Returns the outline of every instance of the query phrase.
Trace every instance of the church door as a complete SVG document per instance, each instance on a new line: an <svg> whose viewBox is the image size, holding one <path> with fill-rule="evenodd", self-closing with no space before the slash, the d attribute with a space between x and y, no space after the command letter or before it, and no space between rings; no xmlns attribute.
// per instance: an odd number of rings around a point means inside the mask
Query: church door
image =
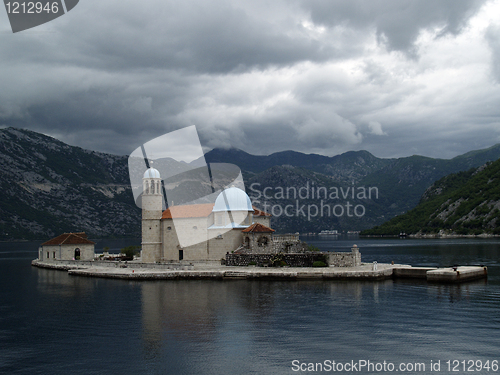
<svg viewBox="0 0 500 375"><path fill-rule="evenodd" d="M74 254L74 258L75 260L79 260L80 258L81 252L79 248L76 248Z"/></svg>

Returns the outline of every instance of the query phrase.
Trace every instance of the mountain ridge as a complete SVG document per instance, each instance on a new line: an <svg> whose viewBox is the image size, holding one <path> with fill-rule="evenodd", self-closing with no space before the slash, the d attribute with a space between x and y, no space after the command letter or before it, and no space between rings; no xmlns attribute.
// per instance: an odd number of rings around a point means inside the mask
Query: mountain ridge
<svg viewBox="0 0 500 375"><path fill-rule="evenodd" d="M2 193L0 204L0 240L19 239L48 238L62 232L85 231L91 236L140 236L140 211L134 203L128 178L128 166L126 157L100 153L68 145L54 138L28 130L8 128L0 130L0 186Z"/></svg>
<svg viewBox="0 0 500 375"><path fill-rule="evenodd" d="M0 130L0 186L3 193L0 199L0 240L30 238L46 238L64 231L86 231L93 237L126 236L140 236L140 209L134 204L128 173L127 156L112 155L68 145L54 138L25 129L5 128ZM275 217L272 224L281 232L291 232L318 231L323 229L356 230L366 229L381 224L391 218L416 206L425 190L434 182L447 174L480 166L486 160L498 159L500 155L500 144L484 150L475 150L451 159L436 159L420 156L391 159L378 158L367 151L351 151L331 157L314 154L305 154L294 151L283 151L266 156L252 155L240 150L214 149L206 154L207 162L224 162L238 165L244 176L247 192L253 198L258 194L249 188L253 184L262 190L266 188L275 189L280 186L300 188L307 184L333 189L369 186L377 187L380 194L370 201L356 200L350 203L364 204L367 214L362 218L338 217L306 219L296 213L302 202L273 198L266 201L262 199L260 203L285 206L293 203L298 208L287 212L294 213L294 217ZM315 206L321 203L307 198L304 203ZM347 205L350 198L329 202ZM179 164L180 171L185 166Z"/></svg>
<svg viewBox="0 0 500 375"><path fill-rule="evenodd" d="M408 212L371 229L363 231L362 235L396 235L403 232L409 235L424 236L485 235L500 235L500 159L479 167L446 176L437 181L426 190L417 206Z"/></svg>

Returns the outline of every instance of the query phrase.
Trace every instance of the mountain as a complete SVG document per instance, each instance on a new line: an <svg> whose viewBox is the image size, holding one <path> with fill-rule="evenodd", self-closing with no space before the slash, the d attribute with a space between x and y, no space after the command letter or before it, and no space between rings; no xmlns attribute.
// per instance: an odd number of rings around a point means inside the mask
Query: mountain
<svg viewBox="0 0 500 375"><path fill-rule="evenodd" d="M127 157L111 155L87 150L67 145L53 138L32 131L10 128L0 130L0 186L2 193L0 201L0 239L47 239L57 234L72 231L85 231L92 237L117 236L140 236L140 211L133 201L128 174Z"/></svg>
<svg viewBox="0 0 500 375"><path fill-rule="evenodd" d="M470 169L500 157L500 144L485 150L473 151L449 160L416 156L394 159L378 158L366 151L354 151L331 157L290 151L279 152L266 156L252 155L237 149L214 149L204 156L208 162L237 164L243 172L247 192L258 207L270 210L274 217L271 224L280 232L316 232L322 229L353 230L367 229L380 224L415 207L428 187L437 180L451 173ZM0 130L0 185L2 192L0 199L0 240L19 239L43 239L67 231L86 231L91 237L140 236L140 210L134 203L129 181L127 157L95 152L67 145L53 138L27 130L8 128ZM198 161L188 166L173 160L163 160L173 175L166 182L166 187L171 186L177 204L185 196L204 196L209 189L209 181L201 187L191 176L201 171L189 171ZM218 182L232 181L232 173L221 171Z"/></svg>
<svg viewBox="0 0 500 375"><path fill-rule="evenodd" d="M252 155L238 149L233 148L231 149L214 149L205 154L205 159L207 163L231 163L236 165L249 176L253 176L275 166L289 166L302 168L324 174L343 182L351 183L353 179L357 181L363 177L390 164L393 159L384 159L378 158L366 151L351 151L343 154L330 157L314 154L305 154L293 151L286 151L274 153L268 156Z"/></svg>
<svg viewBox="0 0 500 375"><path fill-rule="evenodd" d="M363 229L371 227L381 222L377 217L384 208L379 206L375 197L378 193L374 192L372 198L367 190L363 196L363 191L368 189L363 186L340 183L329 176L303 168L286 165L282 166L274 166L252 177L246 181L246 190L254 205L272 214L271 226L279 232L285 233L296 232L317 232L322 229L330 229L347 230L355 228Z"/></svg>
<svg viewBox="0 0 500 375"><path fill-rule="evenodd" d="M378 194L370 199L353 199L352 195L344 199L340 197L329 201L324 204L341 204L345 209L347 204L362 204L366 211L362 217L342 215L338 217L324 216L320 218L304 217L298 209L305 202L314 211L314 204L320 205L321 201L298 199L302 203L297 206L297 199L270 198L260 197L258 204L264 209L263 203L271 206L296 204L296 209L291 216L282 215L272 223L280 230L285 231L315 232L321 229L360 230L367 229L380 224L415 207L426 189L437 180L447 175L482 165L486 162L498 159L500 155L500 144L484 150L472 151L451 159L436 159L417 155L394 159L386 159L378 158L366 151L353 151L331 157L287 151L264 156L256 156L237 149L214 149L205 155L207 162L234 163L242 169L248 192L252 199L262 194L262 190L275 191L279 188L296 187L305 187L306 181L330 189L334 187L346 189L350 187L357 191L363 188L377 188ZM257 193L248 189L253 184L258 186Z"/></svg>
<svg viewBox="0 0 500 375"><path fill-rule="evenodd" d="M449 175L437 181L425 191L419 204L412 210L372 229L361 232L366 235L396 235L402 232L419 235L440 234L478 235L487 233L500 235L500 159L467 171Z"/></svg>

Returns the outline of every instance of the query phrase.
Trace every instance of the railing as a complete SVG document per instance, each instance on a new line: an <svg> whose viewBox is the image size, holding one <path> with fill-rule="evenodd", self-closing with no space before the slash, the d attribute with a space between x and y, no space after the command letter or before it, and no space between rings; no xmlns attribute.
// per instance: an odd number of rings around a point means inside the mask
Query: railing
<svg viewBox="0 0 500 375"><path fill-rule="evenodd" d="M299 234L277 234L273 235L273 242L279 242L290 241L294 242L299 241Z"/></svg>

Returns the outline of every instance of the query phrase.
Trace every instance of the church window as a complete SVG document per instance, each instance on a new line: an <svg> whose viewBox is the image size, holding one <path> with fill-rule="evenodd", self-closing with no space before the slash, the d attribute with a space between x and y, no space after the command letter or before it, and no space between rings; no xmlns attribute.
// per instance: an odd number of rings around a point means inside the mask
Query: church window
<svg viewBox="0 0 500 375"><path fill-rule="evenodd" d="M54 260L56 257L56 253L54 250L53 255Z"/></svg>
<svg viewBox="0 0 500 375"><path fill-rule="evenodd" d="M268 238L265 236L261 236L263 237L260 237L258 241L258 245L261 247L267 246L268 242Z"/></svg>
<svg viewBox="0 0 500 375"><path fill-rule="evenodd" d="M47 259L51 258L50 257L48 250L47 253Z"/></svg>
<svg viewBox="0 0 500 375"><path fill-rule="evenodd" d="M149 183L146 183L146 187L145 192L147 194L149 194Z"/></svg>
<svg viewBox="0 0 500 375"><path fill-rule="evenodd" d="M151 183L151 194L155 194L155 185L153 181Z"/></svg>
<svg viewBox="0 0 500 375"><path fill-rule="evenodd" d="M173 228L170 226L166 228L168 229L166 230L171 230Z"/></svg>
<svg viewBox="0 0 500 375"><path fill-rule="evenodd" d="M183 260L183 250L179 250L179 261Z"/></svg>

